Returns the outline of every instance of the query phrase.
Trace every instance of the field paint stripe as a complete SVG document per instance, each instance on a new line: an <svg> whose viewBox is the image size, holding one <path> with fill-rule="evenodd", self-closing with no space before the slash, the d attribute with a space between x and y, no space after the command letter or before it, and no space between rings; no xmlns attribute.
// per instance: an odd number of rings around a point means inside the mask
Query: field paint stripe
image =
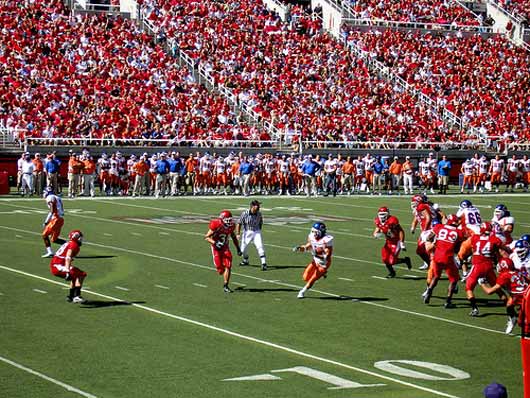
<svg viewBox="0 0 530 398"><path fill-rule="evenodd" d="M245 340L299 356L322 362L354 371L399 384L445 397L450 398L461 398L456 396L432 389L397 379L381 374L333 360L311 354L264 340L245 335L195 320L159 310L139 304L130 302L104 294L89 290L85 290L85 294L90 294L115 301L120 302L126 302L132 306L143 310L198 326L244 340ZM65 284L36 275L15 269L0 265L1 269L46 281L63 286Z"/></svg>
<svg viewBox="0 0 530 398"><path fill-rule="evenodd" d="M41 294L46 294L49 292L45 291L38 289L32 289L33 291Z"/></svg>
<svg viewBox="0 0 530 398"><path fill-rule="evenodd" d="M426 279L419 276L415 275L406 274L403 276L410 277L418 279Z"/></svg>
<svg viewBox="0 0 530 398"><path fill-rule="evenodd" d="M246 284L237 282L231 282L232 284L240 286L246 286Z"/></svg>
<svg viewBox="0 0 530 398"><path fill-rule="evenodd" d="M355 280L347 278L339 277L338 279L340 280L353 282Z"/></svg>
<svg viewBox="0 0 530 398"><path fill-rule="evenodd" d="M169 290L170 288L166 286L155 284L157 285L153 285L158 288L163 289Z"/></svg>
<svg viewBox="0 0 530 398"><path fill-rule="evenodd" d="M384 280L388 280L388 278L377 276L372 276L372 278Z"/></svg>
<svg viewBox="0 0 530 398"><path fill-rule="evenodd" d="M194 286L203 288L207 288L208 286L203 284L197 283L193 283Z"/></svg>
<svg viewBox="0 0 530 398"><path fill-rule="evenodd" d="M372 302L359 300L360 303L377 306L378 307L427 318L470 328L504 335L504 332L474 325L456 321L444 318L402 309ZM100 244L92 242L84 241L84 244L120 251L132 254L137 254L143 256L191 266L211 271L216 272L215 268L208 266L153 254L114 246ZM232 272L232 275L234 275L250 279L260 282L265 282L274 283L278 285L300 289L300 286L279 281L273 281L266 279L236 272ZM40 236L40 233L0 225L0 228L10 230L22 232ZM331 293L316 289L310 289L314 292L333 297L341 297L341 295Z"/></svg>
<svg viewBox="0 0 530 398"><path fill-rule="evenodd" d="M123 287L119 286L115 286L116 289L124 291L130 291L130 289Z"/></svg>
<svg viewBox="0 0 530 398"><path fill-rule="evenodd" d="M167 236L171 235L167 232L163 232L161 231L160 230L159 235Z"/></svg>
<svg viewBox="0 0 530 398"><path fill-rule="evenodd" d="M27 372L59 386L67 390L78 394L83 396L87 398L97 398L96 396L76 388L44 374L29 368L18 363L10 360L4 357L0 356L0 360L19 369L23 370Z"/></svg>
<svg viewBox="0 0 530 398"><path fill-rule="evenodd" d="M143 235L143 234L136 232L131 232L131 235L138 236L138 237L142 237Z"/></svg>

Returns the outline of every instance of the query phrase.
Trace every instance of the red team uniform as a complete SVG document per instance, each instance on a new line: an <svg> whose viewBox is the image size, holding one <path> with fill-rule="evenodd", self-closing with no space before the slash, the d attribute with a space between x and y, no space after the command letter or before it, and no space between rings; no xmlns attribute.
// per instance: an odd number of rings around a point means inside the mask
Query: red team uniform
<svg viewBox="0 0 530 398"><path fill-rule="evenodd" d="M472 249L473 247L472 264L472 268L466 280L466 291L473 291L478 282L478 278L485 278L490 285L494 285L496 281L496 277L494 269L495 267L496 254L503 246L502 241L494 235L484 236L486 235L474 235L471 239Z"/></svg>
<svg viewBox="0 0 530 398"><path fill-rule="evenodd" d="M235 230L235 225L225 225L221 219L215 219L210 221L209 227L213 232L212 239L217 243L211 246L212 253L214 264L218 273L223 274L226 268L231 268L232 262L232 254L229 247L229 238Z"/></svg>
<svg viewBox="0 0 530 398"><path fill-rule="evenodd" d="M451 284L459 281L459 272L454 260L455 250L459 244L464 238L463 232L454 225L438 224L434 226L433 231L436 237L436 246L431 263L433 275L436 279L441 277L442 271L445 271Z"/></svg>
<svg viewBox="0 0 530 398"><path fill-rule="evenodd" d="M50 270L53 275L62 278L66 278L74 280L77 278L84 278L88 275L83 271L75 267L68 268L66 265L66 255L68 250L72 250L72 257L77 256L80 250L80 246L77 242L73 241L68 241L59 248L50 262Z"/></svg>

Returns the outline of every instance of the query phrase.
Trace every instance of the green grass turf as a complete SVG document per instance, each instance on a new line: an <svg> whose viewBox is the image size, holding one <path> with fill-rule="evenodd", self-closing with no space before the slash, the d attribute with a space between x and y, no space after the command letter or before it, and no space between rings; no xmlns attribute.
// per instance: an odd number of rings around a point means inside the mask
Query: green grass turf
<svg viewBox="0 0 530 398"><path fill-rule="evenodd" d="M0 261L0 356L97 397L320 397L397 398L447 396L466 398L481 397L483 387L494 380L506 384L511 397L522 396L519 338L502 334L507 319L501 302L478 291L482 317L472 318L462 290L456 297L456 310L442 309L447 280L440 283L429 306L421 303L425 273L417 269L422 262L414 255L415 237L407 233L408 252L413 258L413 271L398 266L398 279L383 280L387 270L379 263L382 241L370 238L376 208L387 204L408 232L411 219L409 199L393 197L287 198L263 197L264 231L269 270L262 273L254 248L250 248L251 266L239 267L235 256L232 283L235 294L222 293L222 279L213 270L209 246L202 238L207 228L206 221L227 207L237 215L248 205L248 198L188 198L169 200L64 200L67 213L63 235L75 227L84 231L86 241L75 264L88 272L86 297L92 304L81 306L66 303L63 282L49 274L48 259L42 259L43 245L39 235L46 210L44 200L0 200L0 243L3 255ZM335 236L335 258L327 279L320 280L303 301L295 298L302 284L301 274L310 257L292 252L290 247L304 242L313 220L325 220L329 233ZM82 396L0 360L0 397L71 397ZM426 380L391 373L375 367L374 363L387 360L423 361L450 366L470 374L470 378L459 380ZM527 196L487 196L471 198L489 218L496 203L505 203L516 218L516 236L530 231ZM333 389L334 384L290 371L272 372L297 367L308 368L363 385L384 384L372 387ZM448 213L456 210L460 197L434 198ZM231 378L268 374L280 379L267 381L222 381ZM439 377L452 376L411 365L400 366Z"/></svg>

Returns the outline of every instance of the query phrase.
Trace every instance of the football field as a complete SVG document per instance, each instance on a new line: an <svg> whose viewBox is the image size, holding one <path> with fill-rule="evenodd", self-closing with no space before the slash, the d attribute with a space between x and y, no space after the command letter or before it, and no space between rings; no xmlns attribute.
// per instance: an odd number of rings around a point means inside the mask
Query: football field
<svg viewBox="0 0 530 398"><path fill-rule="evenodd" d="M456 309L443 309L448 280L441 280L429 305L422 303L426 272L418 269L422 261L414 254L416 236L410 234L410 198L366 196L326 198L260 196L265 223L263 233L269 269L262 272L254 246L249 247L250 266L240 266L233 245L234 261L231 285L234 294L223 293L222 280L213 267L210 248L203 238L210 220L227 208L237 217L249 205L249 197L218 197L181 197L174 199L143 199L107 198L63 200L66 211L62 237L75 228L84 232L84 243L74 264L88 273L83 294L88 303L81 305L66 303L67 283L49 273L49 259L40 258L45 249L40 234L47 209L43 199L0 198L0 307L0 397L77 397L280 398L420 398L437 397L480 398L484 387L494 380L507 386L510 397L523 397L518 326L512 335L503 334L507 318L503 304L496 296L487 297L477 288L481 316L472 319L462 284L455 298ZM373 219L380 206L387 205L405 228L408 254L413 259L413 270L398 265L396 279L385 279L387 271L380 261L380 249L385 241L372 239ZM310 258L309 253L292 253L292 247L305 242L313 221L324 221L334 240L334 259L327 278L319 280L302 301L295 298L303 283L301 275ZM489 220L497 203L506 203L516 220L515 236L530 232L529 195L486 195L468 197ZM455 212L463 196L431 197L448 214Z"/></svg>

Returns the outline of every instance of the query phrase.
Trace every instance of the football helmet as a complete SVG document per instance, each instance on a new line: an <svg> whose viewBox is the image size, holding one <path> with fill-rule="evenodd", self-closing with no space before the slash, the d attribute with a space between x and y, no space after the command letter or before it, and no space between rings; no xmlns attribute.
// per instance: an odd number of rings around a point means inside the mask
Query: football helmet
<svg viewBox="0 0 530 398"><path fill-rule="evenodd" d="M509 213L507 207L503 204L498 204L495 208L494 213L494 217L498 218L496 219L500 219L502 218L509 215Z"/></svg>
<svg viewBox="0 0 530 398"><path fill-rule="evenodd" d="M523 259L527 256L530 249L530 243L524 240L520 239L515 243L514 251L517 255L519 258Z"/></svg>
<svg viewBox="0 0 530 398"><path fill-rule="evenodd" d="M414 209L420 204L422 203L426 203L427 199L427 198L425 195L421 195L417 194L418 195L414 195L411 199L411 208Z"/></svg>
<svg viewBox="0 0 530 398"><path fill-rule="evenodd" d="M223 210L220 214L219 217L222 221L225 226L228 227L232 226L233 224L233 217L231 212L227 210Z"/></svg>
<svg viewBox="0 0 530 398"><path fill-rule="evenodd" d="M515 269L512 261L508 258L501 258L498 263L496 267L497 272L499 273L503 271L508 271L513 270Z"/></svg>
<svg viewBox="0 0 530 398"><path fill-rule="evenodd" d="M316 238L319 239L326 235L326 226L324 223L320 222L315 222L312 226L311 231Z"/></svg>
<svg viewBox="0 0 530 398"><path fill-rule="evenodd" d="M483 222L480 227L480 234L483 235L489 235L491 234L493 230L493 226L491 222Z"/></svg>
<svg viewBox="0 0 530 398"><path fill-rule="evenodd" d="M471 208L473 205L471 201L469 200L464 200L462 201L461 202L459 206L461 210L462 209Z"/></svg>
<svg viewBox="0 0 530 398"><path fill-rule="evenodd" d="M460 220L459 219L455 214L449 214L451 215L447 216L446 224L454 226L456 226L458 225Z"/></svg>
<svg viewBox="0 0 530 398"><path fill-rule="evenodd" d="M378 218L382 223L386 222L390 214L388 207L380 207L378 210L378 215L377 213Z"/></svg>
<svg viewBox="0 0 530 398"><path fill-rule="evenodd" d="M73 241L79 244L80 246L82 243L83 235L81 231L79 230L72 230L69 234L68 236L70 241Z"/></svg>
<svg viewBox="0 0 530 398"><path fill-rule="evenodd" d="M525 234L521 236L520 239L521 240L528 242L530 245L530 234Z"/></svg>
<svg viewBox="0 0 530 398"><path fill-rule="evenodd" d="M52 186L48 186L44 188L43 193L43 197L45 198L51 194L55 193L54 192L53 188Z"/></svg>

